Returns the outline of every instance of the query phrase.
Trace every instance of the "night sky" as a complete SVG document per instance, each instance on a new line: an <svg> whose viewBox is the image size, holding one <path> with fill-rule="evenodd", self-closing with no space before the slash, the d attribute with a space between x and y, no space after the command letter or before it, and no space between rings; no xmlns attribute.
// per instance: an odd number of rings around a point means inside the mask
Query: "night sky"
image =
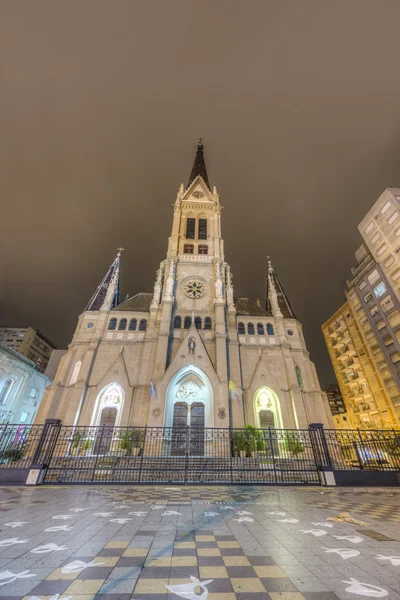
<svg viewBox="0 0 400 600"><path fill-rule="evenodd" d="M204 138L205 156L211 185L217 185L222 204L226 257L234 275L235 295L264 298L265 255L269 254L303 328L322 383L334 380L320 326L344 301L344 287L361 240L356 226L386 186L400 186L400 45L399 41L400 3L396 0L307 1L207 0L26 1L1 3L0 36L0 181L1 203L0 270L0 324L14 326L34 326L61 348L69 344L79 316L115 256L118 245L125 248L122 259L122 296L152 289L159 262L165 258L176 192L189 176L199 135Z"/></svg>

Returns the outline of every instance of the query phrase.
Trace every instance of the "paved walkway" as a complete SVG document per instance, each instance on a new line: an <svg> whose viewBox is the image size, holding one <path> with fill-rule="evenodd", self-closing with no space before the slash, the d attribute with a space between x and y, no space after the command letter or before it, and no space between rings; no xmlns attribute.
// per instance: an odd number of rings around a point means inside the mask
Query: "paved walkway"
<svg viewBox="0 0 400 600"><path fill-rule="evenodd" d="M320 488L188 487L87 487L0 488L0 596L12 600L174 600L324 600L370 598L400 599L400 490L324 490ZM329 523L325 518L346 511L369 524Z"/></svg>

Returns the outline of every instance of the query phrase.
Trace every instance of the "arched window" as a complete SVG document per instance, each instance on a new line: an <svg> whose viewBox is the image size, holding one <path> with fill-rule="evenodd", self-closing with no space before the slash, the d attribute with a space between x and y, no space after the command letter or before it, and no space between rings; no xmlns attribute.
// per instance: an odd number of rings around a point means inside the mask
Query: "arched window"
<svg viewBox="0 0 400 600"><path fill-rule="evenodd" d="M182 324L182 321L181 316L175 316L174 321L174 328L176 329L180 329Z"/></svg>
<svg viewBox="0 0 400 600"><path fill-rule="evenodd" d="M202 325L202 322L200 317L198 316L196 316L194 321L195 323L196 330L197 329L201 329Z"/></svg>
<svg viewBox="0 0 400 600"><path fill-rule="evenodd" d="M115 318L111 318L109 322L108 330L115 330L117 325L117 319Z"/></svg>
<svg viewBox="0 0 400 600"><path fill-rule="evenodd" d="M210 330L212 327L212 322L210 317L205 317L204 322L204 329L206 330Z"/></svg>
<svg viewBox="0 0 400 600"><path fill-rule="evenodd" d="M0 404L5 404L8 395L11 389L14 382L12 378L7 378L4 383L0 392Z"/></svg>
<svg viewBox="0 0 400 600"><path fill-rule="evenodd" d="M186 316L184 320L184 329L189 329L191 326L191 317L187 316Z"/></svg>
<svg viewBox="0 0 400 600"><path fill-rule="evenodd" d="M135 331L137 327L137 319L131 319L129 325L129 330L131 331Z"/></svg>
<svg viewBox="0 0 400 600"><path fill-rule="evenodd" d="M264 335L264 327L262 323L258 323L257 326L257 334L260 335Z"/></svg>
<svg viewBox="0 0 400 600"><path fill-rule="evenodd" d="M248 322L247 329L249 335L253 335L255 334L254 325L253 323L249 323Z"/></svg>
<svg viewBox="0 0 400 600"><path fill-rule="evenodd" d="M69 384L71 385L73 384L77 381L82 364L82 362L83 361L79 360L75 363L71 376Z"/></svg>
<svg viewBox="0 0 400 600"><path fill-rule="evenodd" d="M267 327L267 334L270 335L274 335L274 329L272 324L270 323L268 323L266 327Z"/></svg>
<svg viewBox="0 0 400 600"><path fill-rule="evenodd" d="M207 255L208 253L208 246L206 245L199 245L198 248L198 254L201 255Z"/></svg>
<svg viewBox="0 0 400 600"><path fill-rule="evenodd" d="M199 220L198 233L198 239L203 240L207 240L207 219L204 218L200 218Z"/></svg>
<svg viewBox="0 0 400 600"><path fill-rule="evenodd" d="M299 367L297 366L295 367L296 375L299 387L303 390L304 388L304 386L301 371Z"/></svg>
<svg viewBox="0 0 400 600"><path fill-rule="evenodd" d="M188 218L187 220L186 233L186 238L189 239L195 239L195 229L196 219L194 218Z"/></svg>
<svg viewBox="0 0 400 600"><path fill-rule="evenodd" d="M193 254L194 252L194 248L193 244L184 244L184 254Z"/></svg>
<svg viewBox="0 0 400 600"><path fill-rule="evenodd" d="M126 318L122 318L119 323L118 329L121 330L126 330L127 324L127 320Z"/></svg>
<svg viewBox="0 0 400 600"><path fill-rule="evenodd" d="M139 331L146 331L147 327L147 320L145 319L141 319L139 325Z"/></svg>
<svg viewBox="0 0 400 600"><path fill-rule="evenodd" d="M245 333L245 326L241 321L238 325L238 332L240 335L244 335Z"/></svg>

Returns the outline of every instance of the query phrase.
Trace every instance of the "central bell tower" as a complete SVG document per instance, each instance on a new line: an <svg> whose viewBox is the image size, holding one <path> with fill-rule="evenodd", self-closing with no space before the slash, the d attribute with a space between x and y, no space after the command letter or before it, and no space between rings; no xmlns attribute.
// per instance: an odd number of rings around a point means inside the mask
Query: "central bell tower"
<svg viewBox="0 0 400 600"><path fill-rule="evenodd" d="M233 298L232 276L229 268L224 259L224 245L221 234L221 207L218 194L215 186L211 189L205 163L203 144L201 138L198 143L194 162L187 186L181 185L178 192L174 206L172 230L168 242L167 258L160 265L155 284L153 300L151 304L151 321L158 332L158 339L154 375L154 380L162 377L171 359L175 327L188 328L194 318L196 329L207 330L201 332L203 341L209 348L209 353L213 358L216 372L221 383L228 383L227 342L229 323L235 331L235 310Z"/></svg>

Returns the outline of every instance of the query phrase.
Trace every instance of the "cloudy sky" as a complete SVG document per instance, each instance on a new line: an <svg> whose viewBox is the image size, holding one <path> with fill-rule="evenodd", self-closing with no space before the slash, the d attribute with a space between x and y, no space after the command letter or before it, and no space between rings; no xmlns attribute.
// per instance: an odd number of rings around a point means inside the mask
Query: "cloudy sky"
<svg viewBox="0 0 400 600"><path fill-rule="evenodd" d="M1 228L0 245L0 324L37 327L61 348L70 342L78 317L115 255L117 246L123 246L122 295L152 290L156 268L165 255L177 188L189 177L198 137L203 136L210 183L217 185L224 208L223 227L227 260L232 267L236 294L255 299L264 295L265 256L269 253L298 317L303 322L308 346L323 383L334 379L319 326L344 302L344 286L361 240L356 226L386 186L400 186L400 48L398 30L400 7L398 0L307 1L210 0L20 1L0 1L0 102L1 120L0 155Z"/></svg>

